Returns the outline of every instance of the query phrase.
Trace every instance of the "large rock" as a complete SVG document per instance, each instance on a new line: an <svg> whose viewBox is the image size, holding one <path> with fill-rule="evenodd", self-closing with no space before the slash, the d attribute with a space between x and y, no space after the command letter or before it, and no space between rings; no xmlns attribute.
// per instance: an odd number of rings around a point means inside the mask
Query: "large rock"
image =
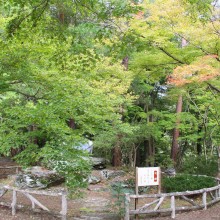
<svg viewBox="0 0 220 220"><path fill-rule="evenodd" d="M167 168L164 172L167 176L172 177L176 175L176 171L175 168Z"/></svg>
<svg viewBox="0 0 220 220"><path fill-rule="evenodd" d="M91 159L92 166L96 169L104 169L106 166L106 159L102 158L94 157L89 158Z"/></svg>
<svg viewBox="0 0 220 220"><path fill-rule="evenodd" d="M102 170L101 173L102 178L105 179L111 179L117 177L122 177L126 175L126 173L122 170L109 170L105 169L107 170Z"/></svg>
<svg viewBox="0 0 220 220"><path fill-rule="evenodd" d="M91 184L96 184L102 181L101 180L100 178L96 176L90 175L88 179L88 183Z"/></svg>
<svg viewBox="0 0 220 220"><path fill-rule="evenodd" d="M52 185L55 185L59 184L64 181L64 178L59 175L54 171L45 169L45 168L37 166L29 168L23 171L25 172L21 174L19 174L16 176L15 185L20 188L36 188L41 189L46 188Z"/></svg>

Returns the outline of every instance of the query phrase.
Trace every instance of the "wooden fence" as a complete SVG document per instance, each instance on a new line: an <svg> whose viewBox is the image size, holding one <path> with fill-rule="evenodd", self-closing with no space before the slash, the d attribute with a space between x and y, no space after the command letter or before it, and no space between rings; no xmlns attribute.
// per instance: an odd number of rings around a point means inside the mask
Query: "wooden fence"
<svg viewBox="0 0 220 220"><path fill-rule="evenodd" d="M202 189L200 190L181 192L167 193L157 194L135 195L125 194L125 220L129 220L131 215L149 214L164 213L171 213L171 217L175 219L175 213L178 211L187 211L201 209L207 209L207 207L215 203L220 201L220 188L219 179L217 179L218 185L214 187ZM140 204L136 208L132 209L131 205L133 204L132 200L137 202ZM202 197L200 202L194 199L197 195ZM144 200L148 199L148 203L140 203L140 200ZM176 205L178 204L174 201L179 200L181 205Z"/></svg>
<svg viewBox="0 0 220 220"><path fill-rule="evenodd" d="M22 193L24 195L30 200L32 207L33 211L35 209L36 205L45 211L52 212L44 205L36 199L33 195L52 196L52 197L57 196L55 197L60 196L61 198L61 210L60 215L62 216L62 220L66 220L67 212L67 195L65 191L64 191L60 193L50 192L39 190L26 190L18 189L14 187L6 186L1 187L0 198L4 196L8 191L12 191L12 202L10 206L12 209L12 215L15 215L16 213L16 208L20 207L17 204L17 195L18 193ZM3 203L2 201L0 204L5 205L4 201Z"/></svg>

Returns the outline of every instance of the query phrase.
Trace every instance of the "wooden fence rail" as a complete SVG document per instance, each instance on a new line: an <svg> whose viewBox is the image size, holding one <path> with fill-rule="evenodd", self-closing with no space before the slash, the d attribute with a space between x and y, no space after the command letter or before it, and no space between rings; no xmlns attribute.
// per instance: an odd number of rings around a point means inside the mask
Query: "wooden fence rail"
<svg viewBox="0 0 220 220"><path fill-rule="evenodd" d="M220 201L220 188L219 179L215 179L218 181L218 185L210 188L206 188L194 191L178 192L169 193L155 194L135 195L125 194L125 215L124 220L129 220L130 219L130 215L151 214L156 213L171 213L171 217L174 218L177 211L187 211L201 209L207 209L207 207L215 203ZM139 207L132 209L131 205L131 201L140 200L142 199L152 199L154 200L147 203L146 203L140 207ZM199 203L198 201L194 201L191 197L195 195L201 195L203 200ZM165 200L170 202L170 208L161 208L161 207ZM184 201L187 205L178 206L176 202L177 198Z"/></svg>
<svg viewBox="0 0 220 220"><path fill-rule="evenodd" d="M15 215L16 213L16 208L18 207L17 202L17 194L20 193L24 195L31 201L32 209L35 209L36 206L40 207L42 210L46 211L50 211L49 209L35 198L34 195L53 196L60 196L62 205L61 204L61 209L60 213L62 217L62 220L66 220L67 216L67 195L66 191L63 191L59 193L43 191L41 190L32 190L24 189L24 190L9 186L4 186L1 188L0 197L0 198L4 196L8 191L12 191L12 201L11 205L12 211L12 215ZM3 202L0 203L3 204Z"/></svg>

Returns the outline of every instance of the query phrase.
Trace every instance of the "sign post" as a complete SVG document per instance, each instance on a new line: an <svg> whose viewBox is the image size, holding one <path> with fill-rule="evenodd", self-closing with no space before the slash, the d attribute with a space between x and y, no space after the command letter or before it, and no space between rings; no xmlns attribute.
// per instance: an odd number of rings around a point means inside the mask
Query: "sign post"
<svg viewBox="0 0 220 220"><path fill-rule="evenodd" d="M138 194L138 187L141 186L158 186L158 193L161 193L161 171L160 167L146 167L140 168L136 167L136 180L135 191L137 196ZM138 198L136 198L135 201L135 209L137 209L138 202Z"/></svg>
<svg viewBox="0 0 220 220"><path fill-rule="evenodd" d="M136 168L136 181L137 187L142 186L160 186L161 178L161 174L160 167L145 167L143 168ZM158 191L160 188L161 187L158 187Z"/></svg>

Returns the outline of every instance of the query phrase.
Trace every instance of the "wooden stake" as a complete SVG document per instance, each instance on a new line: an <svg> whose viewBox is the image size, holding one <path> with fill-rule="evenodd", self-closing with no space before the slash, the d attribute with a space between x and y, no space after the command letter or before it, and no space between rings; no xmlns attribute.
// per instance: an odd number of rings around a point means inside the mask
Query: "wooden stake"
<svg viewBox="0 0 220 220"><path fill-rule="evenodd" d="M136 178L135 191L135 192L138 197L138 167L136 167ZM135 198L135 211L137 209L138 203L138 198ZM135 215L135 219L138 219L138 215Z"/></svg>
<svg viewBox="0 0 220 220"><path fill-rule="evenodd" d="M37 205L41 208L46 211L49 211L49 209L38 201L38 200L28 193L23 193L26 197L30 199L32 203L32 209L33 207L33 203Z"/></svg>
<svg viewBox="0 0 220 220"><path fill-rule="evenodd" d="M130 198L129 194L126 193L125 196L125 216L124 220L129 220L130 218L129 208L130 202Z"/></svg>
<svg viewBox="0 0 220 220"><path fill-rule="evenodd" d="M207 192L204 192L202 197L204 208L205 211L207 208Z"/></svg>
<svg viewBox="0 0 220 220"><path fill-rule="evenodd" d="M13 190L12 205L11 203L12 211L12 215L15 215L16 213L16 208L17 198L17 194L16 190Z"/></svg>
<svg viewBox="0 0 220 220"><path fill-rule="evenodd" d="M161 197L158 203L154 209L154 211L158 210L160 206L165 198L166 197Z"/></svg>
<svg viewBox="0 0 220 220"><path fill-rule="evenodd" d="M62 214L62 220L66 220L67 218L67 197L66 192L62 192L62 209L60 213Z"/></svg>
<svg viewBox="0 0 220 220"><path fill-rule="evenodd" d="M174 220L175 216L175 197L173 196L171 196L171 210L172 208L171 218L173 218Z"/></svg>
<svg viewBox="0 0 220 220"><path fill-rule="evenodd" d="M158 175L159 181L158 190L158 194L161 194L161 168L159 166L159 171Z"/></svg>
<svg viewBox="0 0 220 220"><path fill-rule="evenodd" d="M218 197L220 197L220 187L218 189ZM220 186L220 183L218 180L218 186Z"/></svg>

